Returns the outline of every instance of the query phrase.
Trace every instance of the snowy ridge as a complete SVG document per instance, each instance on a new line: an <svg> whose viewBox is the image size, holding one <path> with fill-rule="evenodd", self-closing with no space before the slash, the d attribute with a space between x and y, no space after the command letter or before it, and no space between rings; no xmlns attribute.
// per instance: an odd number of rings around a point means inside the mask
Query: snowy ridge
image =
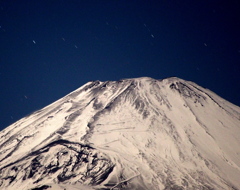
<svg viewBox="0 0 240 190"><path fill-rule="evenodd" d="M58 189L81 189L80 185L86 185L94 189L163 189L167 190L180 189L229 189L240 190L240 108L226 101L209 90L203 88L194 83L174 77L161 80L145 77L141 78L102 82L98 81L89 82L76 90L46 107L18 121L0 132L0 189Z"/></svg>

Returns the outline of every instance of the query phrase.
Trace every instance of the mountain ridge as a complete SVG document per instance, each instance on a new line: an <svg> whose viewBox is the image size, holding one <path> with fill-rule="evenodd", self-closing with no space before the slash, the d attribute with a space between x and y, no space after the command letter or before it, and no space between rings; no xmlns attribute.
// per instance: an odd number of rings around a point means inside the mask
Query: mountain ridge
<svg viewBox="0 0 240 190"><path fill-rule="evenodd" d="M124 79L117 81L90 81L62 98L18 121L0 132L0 188L13 189L18 186L24 189L33 189L49 184L49 189L57 185L67 186L72 185L87 185L95 189L210 189L240 189L239 179L240 175L240 163L239 159L240 151L240 108L228 102L209 90L205 89L194 83L175 77L159 80L145 77L130 79Z"/></svg>

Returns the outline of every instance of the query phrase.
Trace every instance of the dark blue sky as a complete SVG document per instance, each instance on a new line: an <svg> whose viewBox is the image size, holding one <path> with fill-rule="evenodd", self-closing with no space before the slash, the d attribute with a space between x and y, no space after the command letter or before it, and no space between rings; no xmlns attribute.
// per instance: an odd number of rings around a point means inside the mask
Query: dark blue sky
<svg viewBox="0 0 240 190"><path fill-rule="evenodd" d="M103 81L146 76L158 79L174 76L193 81L200 85L209 89L240 107L240 4L239 0L225 1L212 1L192 0L180 1L158 0L154 1L116 0L38 0L14 0L0 0L0 7L0 129L4 128L22 117L51 103L67 94L91 80L99 80Z"/></svg>

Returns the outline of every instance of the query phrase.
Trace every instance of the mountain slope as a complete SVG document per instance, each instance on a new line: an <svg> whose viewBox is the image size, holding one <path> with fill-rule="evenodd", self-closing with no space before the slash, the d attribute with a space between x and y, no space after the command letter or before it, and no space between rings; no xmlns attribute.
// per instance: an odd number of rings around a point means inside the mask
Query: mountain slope
<svg viewBox="0 0 240 190"><path fill-rule="evenodd" d="M201 87L194 83L177 78L171 78L160 80L145 77L141 78L102 82L98 81L89 82L78 89L48 106L18 121L0 132L0 189L7 189L35 189L61 189L83 189L80 184L97 189L192 189L240 189L240 108L226 101L210 91Z"/></svg>

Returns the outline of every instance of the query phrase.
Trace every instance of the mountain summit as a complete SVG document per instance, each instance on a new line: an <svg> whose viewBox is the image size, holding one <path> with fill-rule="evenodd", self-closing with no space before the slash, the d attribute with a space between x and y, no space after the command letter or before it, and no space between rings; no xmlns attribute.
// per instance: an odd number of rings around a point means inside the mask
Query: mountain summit
<svg viewBox="0 0 240 190"><path fill-rule="evenodd" d="M115 190L119 189L138 190L240 190L240 108L226 101L209 90L203 88L194 83L177 78L169 78L162 80L157 80L150 78L141 78L102 82L98 81L89 82L66 96L18 121L0 132L0 189L12 190L19 189L23 190L64 189L68 190L79 189L90 189Z"/></svg>

